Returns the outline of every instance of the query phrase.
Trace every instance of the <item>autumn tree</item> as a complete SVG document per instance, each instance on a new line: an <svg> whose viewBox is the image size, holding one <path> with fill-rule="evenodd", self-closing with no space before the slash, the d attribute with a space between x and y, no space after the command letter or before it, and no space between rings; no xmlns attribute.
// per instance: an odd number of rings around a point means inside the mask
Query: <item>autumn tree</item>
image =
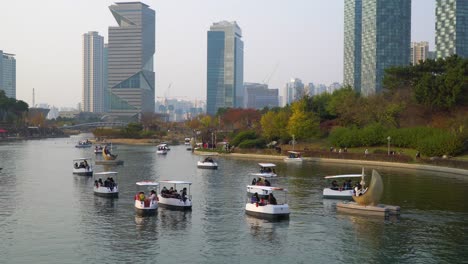
<svg viewBox="0 0 468 264"><path fill-rule="evenodd" d="M290 137L288 130L288 124L290 115L288 111L284 110L277 111L269 111L261 117L260 123L262 128L262 134L266 139L271 140L276 140L289 141Z"/></svg>
<svg viewBox="0 0 468 264"><path fill-rule="evenodd" d="M287 125L288 131L290 135L294 135L296 139L300 139L304 140L319 136L320 132L320 120L318 116L312 112L307 110L307 99L301 99L301 100L294 102L291 106L292 113Z"/></svg>

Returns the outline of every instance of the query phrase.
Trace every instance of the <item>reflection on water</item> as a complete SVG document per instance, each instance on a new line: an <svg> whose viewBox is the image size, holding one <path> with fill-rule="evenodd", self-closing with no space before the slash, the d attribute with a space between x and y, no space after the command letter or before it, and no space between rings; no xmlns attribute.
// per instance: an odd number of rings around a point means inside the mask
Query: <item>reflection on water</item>
<svg viewBox="0 0 468 264"><path fill-rule="evenodd" d="M72 175L71 159L92 156L99 160L100 155L93 156L92 149L73 148L80 137L68 138L4 143L0 144L0 213L0 259L6 263L86 263L146 263L165 260L188 263L244 263L248 262L269 263L456 263L467 258L468 208L467 199L468 177L381 168L377 168L384 181L384 193L381 203L401 206L401 217L396 219L373 218L336 212L336 200L322 199L322 190L327 184L322 176L335 174L360 173L361 166L322 165L315 163L287 164L282 161L274 161L278 175L272 183L288 189L288 201L291 212L290 221L272 222L245 215L246 185L253 181L250 173L258 171L258 162L272 162L268 160L240 160L218 157L219 170L196 169L198 157L185 150L185 145L174 146L166 156L156 155L154 146L134 146L120 145L113 151L125 162L123 166L95 166L95 172L118 171L119 199L110 199L93 195L93 178ZM174 211L160 207L156 216L140 217L135 213L133 199L137 190L135 181L160 179L192 181L191 192L193 199L192 211Z"/></svg>

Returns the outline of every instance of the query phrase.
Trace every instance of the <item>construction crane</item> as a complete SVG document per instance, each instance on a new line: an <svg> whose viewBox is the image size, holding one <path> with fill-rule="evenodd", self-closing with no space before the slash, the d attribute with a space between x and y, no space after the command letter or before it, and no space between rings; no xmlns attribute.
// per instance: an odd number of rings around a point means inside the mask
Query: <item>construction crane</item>
<svg viewBox="0 0 468 264"><path fill-rule="evenodd" d="M263 84L264 84L268 85L270 80L270 79L276 71L279 65L279 62L277 62L274 68L270 74L263 80Z"/></svg>

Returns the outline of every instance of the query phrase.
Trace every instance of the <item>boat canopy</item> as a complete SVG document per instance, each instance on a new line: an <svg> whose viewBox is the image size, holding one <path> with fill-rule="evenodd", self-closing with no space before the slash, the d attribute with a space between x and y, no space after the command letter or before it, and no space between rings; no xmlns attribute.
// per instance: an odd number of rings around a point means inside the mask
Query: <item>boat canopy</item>
<svg viewBox="0 0 468 264"><path fill-rule="evenodd" d="M248 192L252 193L264 191L269 192L278 191L282 191L287 192L287 189L279 187L267 186L249 185L247 187Z"/></svg>
<svg viewBox="0 0 468 264"><path fill-rule="evenodd" d="M190 185L193 183L191 182L186 181L170 180L162 180L158 182L160 183L175 184L186 184Z"/></svg>
<svg viewBox="0 0 468 264"><path fill-rule="evenodd" d="M73 161L78 161L85 160L89 160L92 158L79 158L77 159L73 159Z"/></svg>
<svg viewBox="0 0 468 264"><path fill-rule="evenodd" d="M365 175L362 174L344 174L342 175L338 175L326 176L323 178L327 179L342 178L346 178L361 177Z"/></svg>
<svg viewBox="0 0 468 264"><path fill-rule="evenodd" d="M96 174L94 175L114 175L119 174L117 172L107 171L105 172L94 173Z"/></svg>
<svg viewBox="0 0 468 264"><path fill-rule="evenodd" d="M288 153L299 154L300 154L300 152L292 151L288 151Z"/></svg>
<svg viewBox="0 0 468 264"><path fill-rule="evenodd" d="M143 186L158 186L159 184L158 182L150 181L139 181L141 182L136 182L136 185Z"/></svg>
<svg viewBox="0 0 468 264"><path fill-rule="evenodd" d="M272 167L270 168L275 167L276 167L276 165L272 163L258 163L259 166L265 168Z"/></svg>

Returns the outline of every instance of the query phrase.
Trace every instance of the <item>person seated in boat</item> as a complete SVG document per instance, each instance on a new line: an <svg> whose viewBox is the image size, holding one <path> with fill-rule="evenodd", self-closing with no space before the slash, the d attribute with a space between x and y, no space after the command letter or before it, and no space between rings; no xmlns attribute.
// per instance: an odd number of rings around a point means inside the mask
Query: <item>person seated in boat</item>
<svg viewBox="0 0 468 264"><path fill-rule="evenodd" d="M82 163L81 161L78 168L85 168L83 160Z"/></svg>
<svg viewBox="0 0 468 264"><path fill-rule="evenodd" d="M144 192L139 192L138 196L138 200L142 202L146 201L145 200L145 196Z"/></svg>
<svg viewBox="0 0 468 264"><path fill-rule="evenodd" d="M173 196L173 198L180 199L180 195L178 191L176 190L178 189L174 189Z"/></svg>
<svg viewBox="0 0 468 264"><path fill-rule="evenodd" d="M208 158L205 158L204 162L207 162L212 163L213 161L214 160L210 157L206 157Z"/></svg>
<svg viewBox="0 0 468 264"><path fill-rule="evenodd" d="M265 167L265 172L267 173L271 173L272 172L271 168L267 167L266 169Z"/></svg>
<svg viewBox="0 0 468 264"><path fill-rule="evenodd" d="M290 153L289 156L289 158L295 158L294 154L292 153Z"/></svg>
<svg viewBox="0 0 468 264"><path fill-rule="evenodd" d="M180 195L180 199L185 203L187 199L187 188L184 187L181 191Z"/></svg>
<svg viewBox="0 0 468 264"><path fill-rule="evenodd" d="M162 197L167 198L168 196L168 192L169 192L167 188L164 186L161 191L161 195Z"/></svg>
<svg viewBox="0 0 468 264"><path fill-rule="evenodd" d="M360 183L357 183L354 189L355 196L360 196L362 193L361 194L362 186Z"/></svg>
<svg viewBox="0 0 468 264"><path fill-rule="evenodd" d="M251 184L252 185L256 185L257 181L254 177Z"/></svg>
<svg viewBox="0 0 468 264"><path fill-rule="evenodd" d="M266 178L265 180L264 183L265 181L265 186L271 186L271 184Z"/></svg>
<svg viewBox="0 0 468 264"><path fill-rule="evenodd" d="M255 193L254 194L251 198L251 203L258 203L260 200L257 192Z"/></svg>
<svg viewBox="0 0 468 264"><path fill-rule="evenodd" d="M99 188L99 184L97 180L94 181L94 186L97 188Z"/></svg>
<svg viewBox="0 0 468 264"><path fill-rule="evenodd" d="M272 205L277 205L277 201L275 197L274 198L273 193L270 193L268 199L268 203Z"/></svg>
<svg viewBox="0 0 468 264"><path fill-rule="evenodd" d="M86 168L86 170L89 170L89 166L86 160L84 160L84 168Z"/></svg>
<svg viewBox="0 0 468 264"><path fill-rule="evenodd" d="M273 167L272 171L275 175L276 173L276 172L274 168Z"/></svg>
<svg viewBox="0 0 468 264"><path fill-rule="evenodd" d="M104 186L104 184L101 178L99 178L98 181L100 187L103 186Z"/></svg>
<svg viewBox="0 0 468 264"><path fill-rule="evenodd" d="M264 198L262 198L264 197L260 198L260 200L258 204L259 206L263 206L267 205L267 204Z"/></svg>
<svg viewBox="0 0 468 264"><path fill-rule="evenodd" d="M76 169L80 168L79 167L78 163L76 162L75 161L74 168Z"/></svg>
<svg viewBox="0 0 468 264"><path fill-rule="evenodd" d="M264 186L265 184L262 178L258 178L256 185L259 186Z"/></svg>
<svg viewBox="0 0 468 264"><path fill-rule="evenodd" d="M157 200L156 192L153 190L150 191L150 197L149 195L148 199L151 203Z"/></svg>
<svg viewBox="0 0 468 264"><path fill-rule="evenodd" d="M352 189L352 182L350 178L349 180L345 181L343 185L344 190L348 190Z"/></svg>
<svg viewBox="0 0 468 264"><path fill-rule="evenodd" d="M108 187L109 189L110 185L109 182L109 178L107 178L104 182L104 187Z"/></svg>
<svg viewBox="0 0 468 264"><path fill-rule="evenodd" d="M331 189L334 190L338 190L339 188L338 184L336 180L334 180L332 181L332 185Z"/></svg>

